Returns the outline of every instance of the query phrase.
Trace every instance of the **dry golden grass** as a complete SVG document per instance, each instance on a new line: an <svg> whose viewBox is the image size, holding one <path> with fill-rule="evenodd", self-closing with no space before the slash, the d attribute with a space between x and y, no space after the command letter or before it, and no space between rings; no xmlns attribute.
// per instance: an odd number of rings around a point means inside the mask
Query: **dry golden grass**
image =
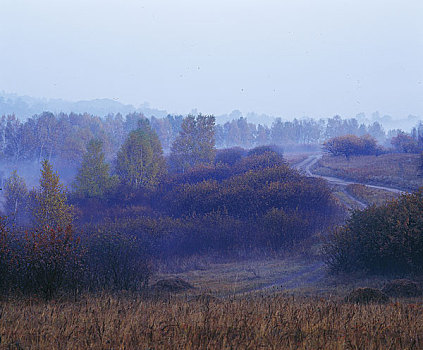
<svg viewBox="0 0 423 350"><path fill-rule="evenodd" d="M28 300L10 300L2 303L0 324L1 348L6 349L419 349L423 348L423 304L395 303L383 305L358 305L345 303L339 300L328 300L277 295L268 296L260 295L224 299L175 297L163 299L148 300L132 295L86 296L78 301L54 301L47 303Z"/></svg>
<svg viewBox="0 0 423 350"><path fill-rule="evenodd" d="M344 178L363 183L377 184L407 190L414 190L423 185L423 178L418 176L419 155L415 154L386 154L378 156L359 156L351 157L349 161L345 157L339 156L324 156L316 165L313 169L314 173L326 176L332 176Z"/></svg>

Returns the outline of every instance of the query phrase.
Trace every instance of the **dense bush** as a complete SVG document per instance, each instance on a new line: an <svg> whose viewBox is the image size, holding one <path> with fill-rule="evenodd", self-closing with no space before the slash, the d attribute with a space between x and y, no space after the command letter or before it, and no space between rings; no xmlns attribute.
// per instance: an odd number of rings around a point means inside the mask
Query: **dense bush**
<svg viewBox="0 0 423 350"><path fill-rule="evenodd" d="M214 165L200 165L192 168L181 174L169 174L156 190L148 194L134 192L129 200L118 200L113 206L111 200L96 202L94 211L101 216L101 220L95 220L90 216L84 216L88 221L98 223L86 228L87 235L96 235L98 230L112 232L118 235L136 236L142 246L155 258L165 258L171 256L181 256L209 252L225 254L238 251L271 249L276 250L287 248L300 241L305 239L334 222L340 212L328 186L323 180L305 177L289 166L280 154L266 149L241 158L231 165L220 162ZM86 205L79 204L85 213L92 206L87 201Z"/></svg>
<svg viewBox="0 0 423 350"><path fill-rule="evenodd" d="M171 256L184 256L197 253L203 253L211 251L216 251L223 252L231 250L244 244L243 239L249 240L248 236L240 222L226 213L214 212L201 215L195 214L178 218L173 218L168 216L152 217L145 216L137 217L129 216L125 218L117 218L113 221L95 226L90 228L90 232L95 232L88 235L96 236L96 231L105 232L105 231L114 232L120 236L135 236L138 243L141 248L140 253L145 252L148 257L157 258L163 258ZM140 258L145 260L147 257L140 254Z"/></svg>
<svg viewBox="0 0 423 350"><path fill-rule="evenodd" d="M215 165L200 165L192 168L182 174L169 175L143 204L134 199L122 206L122 202L114 209L97 210L106 214L110 221L107 225L112 225L114 232L125 235L136 235L154 257L193 254L212 251L220 253L253 248L278 250L289 246L308 237L334 221L339 209L332 196L330 190L324 181L314 178L308 178L291 169L280 154L266 150L241 158L232 165L219 162ZM150 204L151 210L147 209Z"/></svg>
<svg viewBox="0 0 423 350"><path fill-rule="evenodd" d="M260 146L250 149L248 152L248 156L254 156L261 155L268 152L272 152L277 154L281 156L283 155L283 149L281 146L273 145L262 145L264 146Z"/></svg>
<svg viewBox="0 0 423 350"><path fill-rule="evenodd" d="M133 235L116 233L106 225L101 229L88 235L76 236L71 225L64 229L59 227L55 229L45 227L41 229L34 228L24 232L9 228L5 218L0 218L0 293L18 292L25 294L36 294L48 300L60 293L75 293L82 290L137 290L145 286L150 276L149 256L145 246L137 236Z"/></svg>
<svg viewBox="0 0 423 350"><path fill-rule="evenodd" d="M323 146L324 150L325 150L333 155L342 155L349 159L350 156L361 155L377 155L382 153L382 148L378 146L376 140L372 137L368 135L363 136L359 137L354 135L345 135L332 138L326 141Z"/></svg>
<svg viewBox="0 0 423 350"><path fill-rule="evenodd" d="M116 232L111 225L105 225L100 229L85 238L84 242L87 249L87 254L85 255L86 273L86 284L90 289L121 290L138 290L146 286L150 277L151 270L146 249L138 236Z"/></svg>
<svg viewBox="0 0 423 350"><path fill-rule="evenodd" d="M81 287L83 272L82 261L84 250L78 239L74 238L74 234L71 225L64 229L59 228L53 229L45 227L41 229L33 229L23 232L12 230L6 226L6 218L0 218L0 271L1 291L5 293L12 291L18 291L22 293L37 294L47 299L62 291L75 291Z"/></svg>
<svg viewBox="0 0 423 350"><path fill-rule="evenodd" d="M59 291L76 291L80 286L82 279L82 273L83 267L82 263L83 249L80 243L79 239L74 238L73 229L69 225L66 229L58 228L54 229L50 228L35 229L25 232L23 247L23 253L18 263L22 280L20 282L19 288L23 291L29 293L39 293L46 298L50 298Z"/></svg>
<svg viewBox="0 0 423 350"><path fill-rule="evenodd" d="M403 195L398 199L378 207L372 206L362 211L355 211L344 226L334 231L329 237L324 250L326 262L333 271L365 271L377 273L423 272L423 188L416 193Z"/></svg>
<svg viewBox="0 0 423 350"><path fill-rule="evenodd" d="M241 173L251 171L279 166L287 166L286 162L282 155L272 151L267 151L260 154L256 154L254 153L249 156L242 159L238 162L234 164L233 171L236 173Z"/></svg>
<svg viewBox="0 0 423 350"><path fill-rule="evenodd" d="M169 215L184 216L192 213L203 214L215 211L226 211L232 216L247 219L262 215L272 208L281 208L287 210L313 211L320 212L330 209L333 205L330 192L323 182L316 179L300 179L297 173L292 174L287 168L275 167L247 173L219 182L215 180L205 181L195 184L186 184L178 187L164 196L161 204L166 205L166 210Z"/></svg>
<svg viewBox="0 0 423 350"><path fill-rule="evenodd" d="M215 164L226 164L231 166L233 165L247 154L246 150L240 147L231 147L233 148L229 148L218 150L217 151L215 159Z"/></svg>

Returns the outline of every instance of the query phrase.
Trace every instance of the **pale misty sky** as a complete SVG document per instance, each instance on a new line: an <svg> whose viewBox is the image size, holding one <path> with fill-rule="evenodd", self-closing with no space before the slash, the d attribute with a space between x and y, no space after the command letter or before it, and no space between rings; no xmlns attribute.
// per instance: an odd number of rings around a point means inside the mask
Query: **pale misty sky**
<svg viewBox="0 0 423 350"><path fill-rule="evenodd" d="M336 115L351 116L361 112L370 113L377 111L398 118L412 114L423 115L423 0L415 0L151 0L0 0L0 90L33 96L74 100L100 98L114 98L137 106L147 101L154 107L177 113L188 113L193 107L204 113L223 114L237 108L244 112L254 111L289 118L307 116L323 117Z"/></svg>

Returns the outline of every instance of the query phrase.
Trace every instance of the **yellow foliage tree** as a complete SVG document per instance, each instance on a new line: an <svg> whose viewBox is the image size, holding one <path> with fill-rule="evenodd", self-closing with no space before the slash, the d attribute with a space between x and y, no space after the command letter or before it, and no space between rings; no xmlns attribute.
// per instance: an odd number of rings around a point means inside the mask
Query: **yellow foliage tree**
<svg viewBox="0 0 423 350"><path fill-rule="evenodd" d="M50 163L45 159L42 164L40 183L40 188L31 192L33 218L36 226L40 228L60 228L58 227L65 228L73 223L73 207L67 204L66 192L66 188L60 181L58 174L54 172Z"/></svg>

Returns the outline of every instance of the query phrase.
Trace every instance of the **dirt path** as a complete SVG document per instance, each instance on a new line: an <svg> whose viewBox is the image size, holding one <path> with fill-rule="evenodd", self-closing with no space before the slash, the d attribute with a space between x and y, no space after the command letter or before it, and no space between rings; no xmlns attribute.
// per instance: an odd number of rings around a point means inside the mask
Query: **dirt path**
<svg viewBox="0 0 423 350"><path fill-rule="evenodd" d="M308 176L313 177L318 177L326 180L331 184L340 186L343 188L343 192L359 209L363 209L367 207L367 205L351 195L347 191L346 193L345 187L351 184L359 184L364 185L368 187L387 191L392 193L401 194L405 192L398 189L388 187L373 185L362 183L346 180L339 178L319 175L312 173L311 168L319 161L323 154L316 154L310 156L301 162L293 166L297 169L301 171ZM346 206L350 208L352 207L349 203L345 203Z"/></svg>
<svg viewBox="0 0 423 350"><path fill-rule="evenodd" d="M306 287L311 285L325 277L324 268L324 263L320 261L314 263L310 265L305 266L297 271L288 274L282 277L267 285L261 287L257 289L261 291L271 289L278 288L287 290L296 288L301 287Z"/></svg>
<svg viewBox="0 0 423 350"><path fill-rule="evenodd" d="M374 185L352 181L345 180L340 178L325 176L318 175L311 172L310 168L319 161L322 156L321 153L317 155L312 155L303 161L295 165L295 169L301 170L305 172L307 176L323 178L329 182L334 184L346 186L350 184L361 184L371 188L379 189L394 193L401 194L406 193L399 189L382 186Z"/></svg>

